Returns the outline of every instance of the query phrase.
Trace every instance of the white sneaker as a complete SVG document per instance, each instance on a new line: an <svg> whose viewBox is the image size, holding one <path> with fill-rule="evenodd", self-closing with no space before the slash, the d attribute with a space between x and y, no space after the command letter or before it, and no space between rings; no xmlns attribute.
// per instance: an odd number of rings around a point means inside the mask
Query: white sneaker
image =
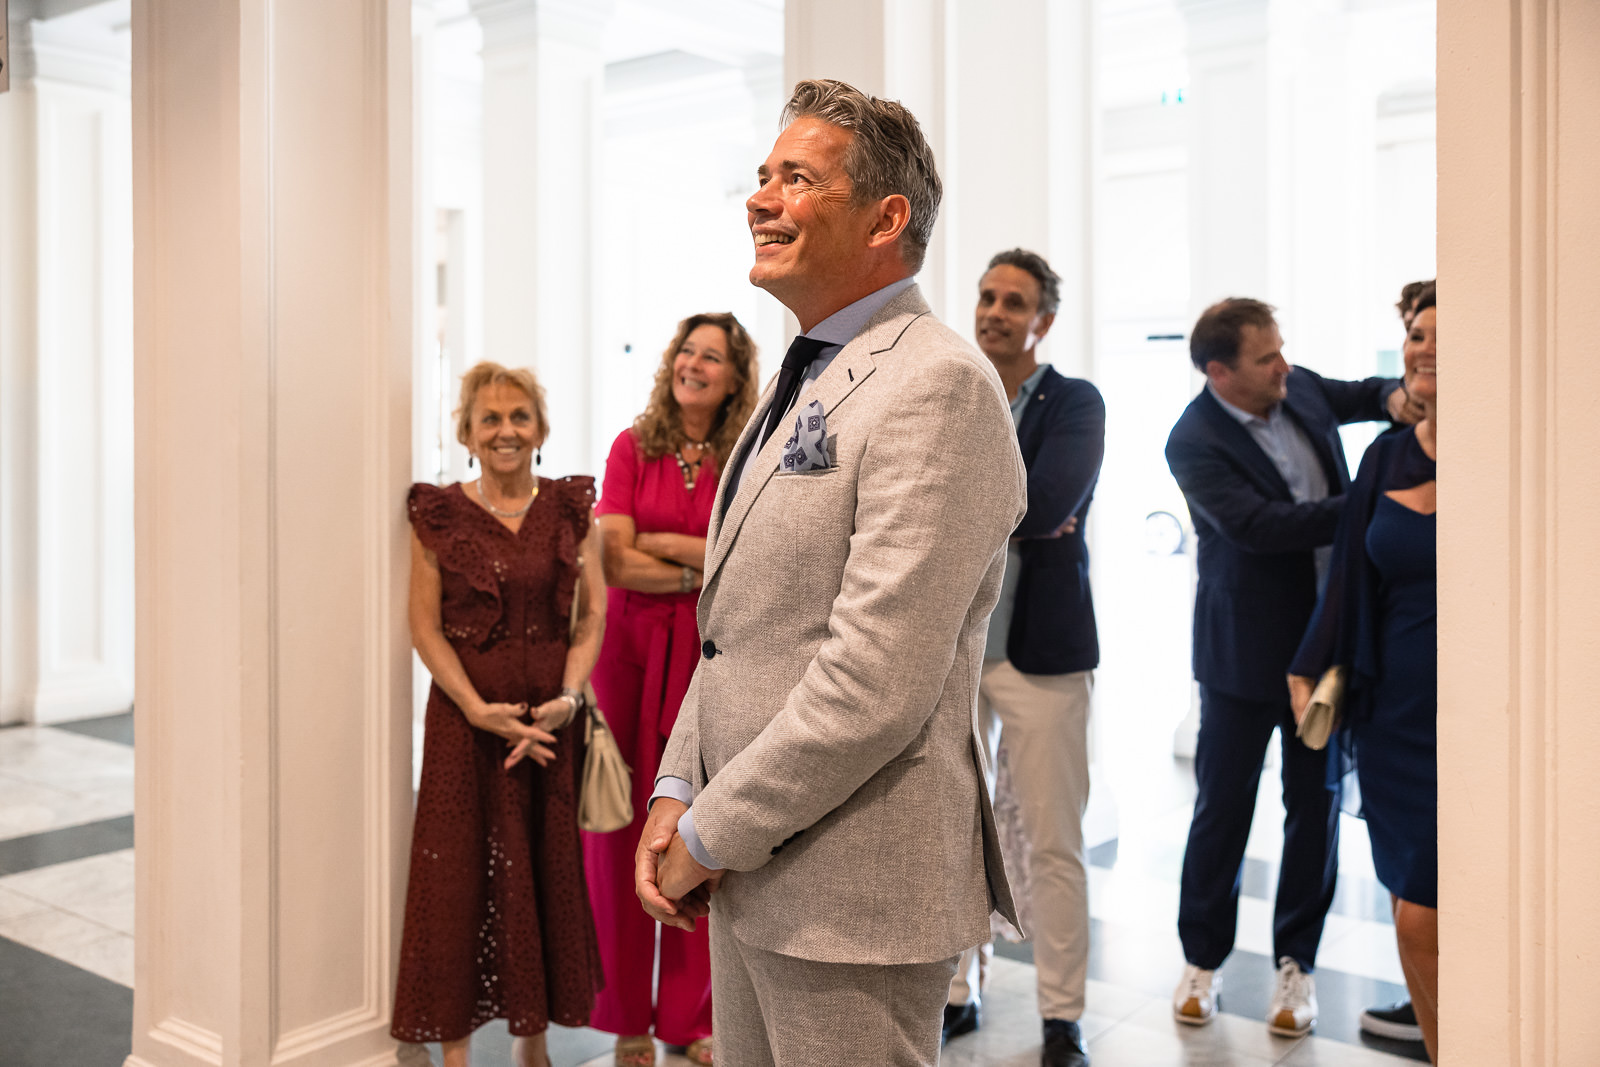
<svg viewBox="0 0 1600 1067"><path fill-rule="evenodd" d="M1173 1012L1176 1020L1189 1025L1203 1025L1209 1023L1216 1014L1222 978L1215 971L1203 969L1187 963L1182 978L1173 995Z"/></svg>
<svg viewBox="0 0 1600 1067"><path fill-rule="evenodd" d="M1300 1037L1306 1035L1316 1025L1318 1009L1313 978L1302 970L1299 964L1288 956L1279 960L1275 989L1267 1015L1268 1028L1272 1033L1288 1037Z"/></svg>

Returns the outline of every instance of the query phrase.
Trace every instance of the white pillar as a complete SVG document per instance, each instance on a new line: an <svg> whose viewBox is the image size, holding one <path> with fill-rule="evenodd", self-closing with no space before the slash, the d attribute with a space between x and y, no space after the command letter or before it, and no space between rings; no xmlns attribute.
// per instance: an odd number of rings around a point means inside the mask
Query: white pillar
<svg viewBox="0 0 1600 1067"><path fill-rule="evenodd" d="M132 519L131 292L129 78L126 38L74 20L16 23L11 48L12 86L0 100L0 360L0 657L0 722L51 722L126 711L133 698L133 547L128 534Z"/></svg>
<svg viewBox="0 0 1600 1067"><path fill-rule="evenodd" d="M784 99L797 81L813 78L841 79L870 94L900 101L915 114L935 155L945 185L940 217L917 281L935 314L951 322L950 220L955 201L949 177L950 156L946 149L951 93L949 54L950 28L958 0L795 0L785 5Z"/></svg>
<svg viewBox="0 0 1600 1067"><path fill-rule="evenodd" d="M1190 109L1187 165L1190 266L1190 323L1209 305L1230 295L1270 300L1275 177L1282 168L1273 147L1272 81L1268 49L1270 0L1178 0L1188 29L1189 82L1184 106ZM1174 751L1179 756L1194 756L1199 726L1198 686L1191 690L1190 712L1175 730ZM1196 373L1191 380L1197 390L1203 379Z"/></svg>
<svg viewBox="0 0 1600 1067"><path fill-rule="evenodd" d="M594 244L597 233L593 192L598 174L605 67L599 38L613 6L610 0L472 0L472 9L483 28L484 340L486 357L509 366L533 366L547 392L552 433L543 450L542 474L597 473L603 459L591 450L592 366L596 361Z"/></svg>
<svg viewBox="0 0 1600 1067"><path fill-rule="evenodd" d="M315 4L259 0L144 0L133 8L134 90L136 521L138 576L137 946L132 1067L216 1064L380 1067L397 1061L388 1033L410 814L405 488L410 478L410 0Z"/></svg>
<svg viewBox="0 0 1600 1067"><path fill-rule="evenodd" d="M1269 0L1179 0L1188 30L1189 83L1185 106L1191 109L1188 162L1192 313L1196 316L1208 305L1229 295L1270 299L1273 251L1271 236L1278 174L1282 165L1273 145L1272 83L1268 51Z"/></svg>
<svg viewBox="0 0 1600 1067"><path fill-rule="evenodd" d="M1464 0L1439 7L1438 83L1439 271L1443 295L1440 348L1444 424L1440 427L1439 622L1439 803L1441 1063L1501 1063L1509 1067L1600 1062L1600 1033L1587 1009L1600 994L1600 914L1592 905L1600 864L1594 833L1594 754L1600 750L1600 719L1594 715L1592 673L1600 648L1600 565L1592 534L1600 507L1600 484L1592 474L1600 433L1593 409L1600 382L1593 340L1600 332L1600 202L1593 194L1593 175L1600 172L1600 7L1585 0Z"/></svg>

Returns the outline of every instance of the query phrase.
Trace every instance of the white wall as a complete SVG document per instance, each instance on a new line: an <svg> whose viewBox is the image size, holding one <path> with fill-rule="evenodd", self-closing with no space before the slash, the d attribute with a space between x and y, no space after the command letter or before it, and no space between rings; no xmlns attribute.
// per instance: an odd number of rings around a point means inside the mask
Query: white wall
<svg viewBox="0 0 1600 1067"><path fill-rule="evenodd" d="M12 91L0 97L0 363L4 411L0 441L0 721L51 722L126 711L133 698L131 158L126 5L113 4L45 22L24 22L14 26Z"/></svg>

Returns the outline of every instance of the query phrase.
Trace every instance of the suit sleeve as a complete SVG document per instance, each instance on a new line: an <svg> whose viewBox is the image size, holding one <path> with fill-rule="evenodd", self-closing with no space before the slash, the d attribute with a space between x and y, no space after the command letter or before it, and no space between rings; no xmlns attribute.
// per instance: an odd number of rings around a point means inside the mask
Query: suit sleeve
<svg viewBox="0 0 1600 1067"><path fill-rule="evenodd" d="M1332 543L1344 496L1334 495L1317 502L1296 503L1269 497L1244 475L1220 447L1188 442L1175 433L1165 449L1169 467L1196 518L1202 518L1241 551L1264 554L1306 551Z"/></svg>
<svg viewBox="0 0 1600 1067"><path fill-rule="evenodd" d="M829 617L829 633L780 710L750 745L721 768L694 800L694 824L707 852L733 870L755 870L770 860L773 848L834 810L915 740L932 714L950 677L960 635L986 576L1002 555L1007 538L1025 512L1025 476L1009 412L995 383L975 364L963 358L934 360L896 387L901 397L872 428L857 471L855 524L840 587Z"/></svg>
<svg viewBox="0 0 1600 1067"><path fill-rule="evenodd" d="M1091 383L1083 382L1072 389L1070 397L1058 406L1027 475L1027 514L1012 536L1033 538L1051 535L1084 507L1096 483L1104 454L1105 408L1100 392Z"/></svg>
<svg viewBox="0 0 1600 1067"><path fill-rule="evenodd" d="M695 781L694 771L701 759L698 735L698 710L699 676L698 671L691 679L659 764L656 782L668 777L678 778L692 785Z"/></svg>
<svg viewBox="0 0 1600 1067"><path fill-rule="evenodd" d="M1325 378L1312 372L1306 371L1318 384L1338 423L1342 424L1371 421L1391 422L1387 407L1388 398L1401 385L1398 379L1372 377L1358 381L1347 381Z"/></svg>

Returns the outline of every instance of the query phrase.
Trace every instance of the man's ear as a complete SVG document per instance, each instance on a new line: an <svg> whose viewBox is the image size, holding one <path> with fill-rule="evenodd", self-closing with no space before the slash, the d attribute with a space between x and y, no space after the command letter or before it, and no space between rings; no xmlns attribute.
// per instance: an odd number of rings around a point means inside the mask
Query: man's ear
<svg viewBox="0 0 1600 1067"><path fill-rule="evenodd" d="M1051 313L1047 315L1041 316L1039 324L1035 331L1036 338L1041 341L1044 339L1056 318L1056 313Z"/></svg>
<svg viewBox="0 0 1600 1067"><path fill-rule="evenodd" d="M1206 363L1204 373L1206 378L1212 385L1219 385L1225 382L1231 369L1219 360L1211 360Z"/></svg>
<svg viewBox="0 0 1600 1067"><path fill-rule="evenodd" d="M891 194L878 202L868 234L868 247L877 248L892 244L900 239L910 221L910 202L903 194Z"/></svg>

